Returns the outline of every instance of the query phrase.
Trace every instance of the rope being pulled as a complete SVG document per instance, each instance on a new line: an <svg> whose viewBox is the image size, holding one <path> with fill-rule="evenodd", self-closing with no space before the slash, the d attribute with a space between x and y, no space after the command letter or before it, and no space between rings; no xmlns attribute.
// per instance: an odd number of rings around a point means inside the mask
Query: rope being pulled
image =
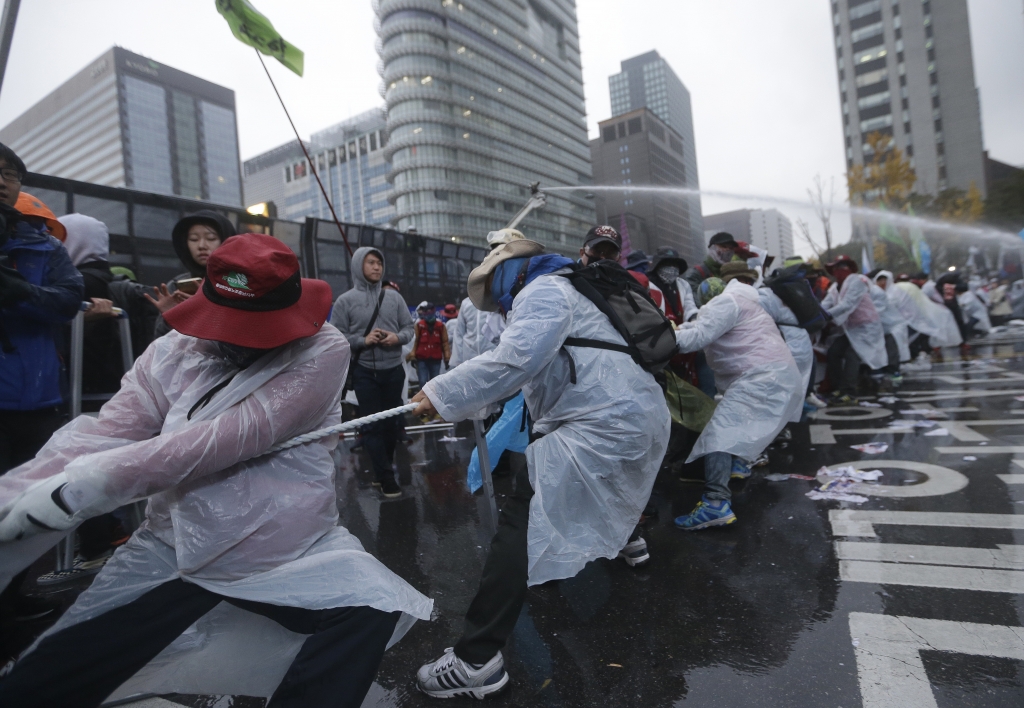
<svg viewBox="0 0 1024 708"><path fill-rule="evenodd" d="M404 414L412 411L419 406L415 403L411 403L402 406L386 410L334 426L309 432L286 441L268 450L264 455L281 451L336 434L356 429L362 426L387 418Z"/></svg>

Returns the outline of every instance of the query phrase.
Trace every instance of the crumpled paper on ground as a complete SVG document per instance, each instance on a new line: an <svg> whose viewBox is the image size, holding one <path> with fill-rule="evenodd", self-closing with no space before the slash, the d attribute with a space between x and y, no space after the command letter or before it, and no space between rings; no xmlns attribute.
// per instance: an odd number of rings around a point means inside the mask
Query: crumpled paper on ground
<svg viewBox="0 0 1024 708"><path fill-rule="evenodd" d="M857 485L863 482L874 482L884 475L880 470L858 470L851 466L843 466L832 469L825 467L818 469L818 475L831 477L818 488L805 494L813 500L828 500L845 501L855 503L863 503L869 498L852 492L858 489Z"/></svg>
<svg viewBox="0 0 1024 708"><path fill-rule="evenodd" d="M862 444L850 446L851 448L866 454L879 454L888 450L888 443L876 442Z"/></svg>

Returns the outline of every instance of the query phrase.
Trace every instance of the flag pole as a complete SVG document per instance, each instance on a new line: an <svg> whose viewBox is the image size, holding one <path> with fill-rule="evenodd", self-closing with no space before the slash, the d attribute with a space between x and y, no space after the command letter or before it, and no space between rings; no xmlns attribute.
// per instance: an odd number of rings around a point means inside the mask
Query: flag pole
<svg viewBox="0 0 1024 708"><path fill-rule="evenodd" d="M258 49L254 49L290 124L309 165L313 175L328 206L334 221L339 230L348 253L351 258L353 252L347 238L346 232L339 221L332 203L328 196L314 163L304 143L299 134L287 108Z"/></svg>

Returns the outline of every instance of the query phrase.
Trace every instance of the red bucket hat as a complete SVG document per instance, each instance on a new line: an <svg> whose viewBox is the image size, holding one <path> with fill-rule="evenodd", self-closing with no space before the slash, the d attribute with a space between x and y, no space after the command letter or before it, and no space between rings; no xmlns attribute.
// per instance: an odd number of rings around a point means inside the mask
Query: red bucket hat
<svg viewBox="0 0 1024 708"><path fill-rule="evenodd" d="M315 334L325 323L331 304L331 289L325 281L301 278L297 256L279 240L269 235L249 233L230 237L209 256L206 278L195 295L166 312L164 318L171 327L185 335L251 348L270 349Z"/></svg>

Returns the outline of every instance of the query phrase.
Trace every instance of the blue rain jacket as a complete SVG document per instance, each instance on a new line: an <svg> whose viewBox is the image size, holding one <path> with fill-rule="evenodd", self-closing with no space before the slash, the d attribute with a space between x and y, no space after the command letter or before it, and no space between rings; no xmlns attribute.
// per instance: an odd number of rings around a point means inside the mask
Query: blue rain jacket
<svg viewBox="0 0 1024 708"><path fill-rule="evenodd" d="M61 325L73 319L80 308L84 295L84 281L62 244L37 222L26 220L17 223L15 233L0 248L0 255L9 267L16 269L32 287L33 293L29 298L0 310L0 323L14 349L11 353L0 351L0 410L36 410L63 404L62 383L63 363L57 349Z"/></svg>

